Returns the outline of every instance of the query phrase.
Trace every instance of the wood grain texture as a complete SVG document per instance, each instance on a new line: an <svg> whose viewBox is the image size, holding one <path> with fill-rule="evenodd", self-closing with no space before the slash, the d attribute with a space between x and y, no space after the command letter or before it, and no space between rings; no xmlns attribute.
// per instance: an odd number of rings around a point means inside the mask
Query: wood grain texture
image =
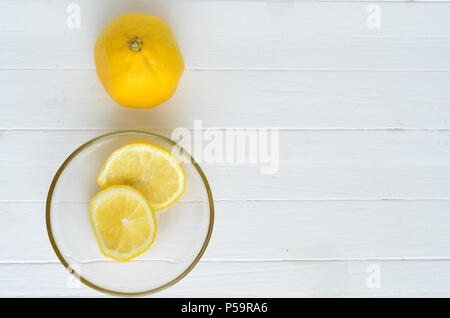
<svg viewBox="0 0 450 318"><path fill-rule="evenodd" d="M150 111L128 109L118 106L105 92L93 70L0 70L0 84L4 90L0 97L0 127L4 129L31 128L96 129L134 129L138 128L155 129L169 129L181 126L192 127L194 120L202 119L207 126L260 127L286 127L308 129L350 128L369 129L391 128L414 129L450 129L450 91L448 87L450 80L450 72L374 72L294 71L290 72L276 71L187 71L184 75L175 96L166 103Z"/></svg>
<svg viewBox="0 0 450 318"><path fill-rule="evenodd" d="M92 51L96 37L107 22L125 12L146 12L155 14L169 22L179 42L188 69L274 69L377 70L396 69L419 70L450 70L448 31L450 24L447 14L450 4L446 2L424 3L380 3L382 11L382 27L378 29L369 29L366 24L368 3L300 2L210 1L153 1L149 2L117 1L79 1L82 20L80 29L69 29L66 25L68 2L38 0L31 3L27 1L0 1L0 10L3 14L0 24L1 39L0 68L12 69L67 68L94 68Z"/></svg>
<svg viewBox="0 0 450 318"><path fill-rule="evenodd" d="M159 297L320 297L364 296L369 297L449 297L450 276L448 269L450 261L437 262L433 261L383 261L303 262L211 262L203 261L184 279L170 288L154 296ZM70 297L91 296L100 297L105 296L83 285L76 285L62 265L54 263L30 264L0 265L0 296L7 297L20 295L24 297ZM381 275L381 288L368 288L367 281L370 274L366 270L374 265L379 267Z"/></svg>
<svg viewBox="0 0 450 318"><path fill-rule="evenodd" d="M215 207L216 213L215 226L211 242L203 259L209 261L289 261L373 260L429 260L450 259L450 241L448 235L450 224L450 200L426 201L388 201L256 201L252 202L240 201L216 201ZM0 230L2 237L0 244L0 263L17 263L58 261L48 241L44 215L45 202L28 202L26 203L0 203ZM79 203L68 202L64 205L79 207L81 213L85 207ZM180 204L195 206L196 202L184 202Z"/></svg>
<svg viewBox="0 0 450 318"><path fill-rule="evenodd" d="M344 199L449 199L450 184L450 131L347 131L309 131L281 130L280 134L279 151L279 171L273 174L261 174L261 167L267 167L269 163L243 164L201 164L213 186L214 199L242 200L255 199L319 200ZM52 177L67 156L84 142L105 132L93 130L14 130L2 132L0 136L0 184L8 185L0 194L0 201L41 200L45 199ZM170 131L154 131L170 137ZM236 148L232 154L245 150Z"/></svg>
<svg viewBox="0 0 450 318"><path fill-rule="evenodd" d="M143 1L76 1L81 7L81 29L69 29L66 25L68 1L0 1L0 193L0 297L71 296L105 296L86 287L68 288L70 278L53 253L45 230L44 205L51 179L61 163L80 144L100 134L117 129L143 129L169 136L175 127L192 127L194 120L202 119L204 127L275 127L280 129L279 171L271 175L261 175L261 164L240 165L202 164L212 185L217 208L216 223L211 243L199 265L180 283L157 295L163 297L248 296L263 297L368 296L450 296L449 214L450 194L450 59L450 26L448 1L279 1L275 0L225 1L221 0ZM96 77L92 52L95 39L106 23L119 14L132 11L152 13L167 20L172 27L182 50L187 68L176 94L167 104L150 111L136 111L118 107L105 93ZM380 30L366 27L367 6L375 2L382 11ZM368 268L373 263L381 269L381 288L367 288Z"/></svg>

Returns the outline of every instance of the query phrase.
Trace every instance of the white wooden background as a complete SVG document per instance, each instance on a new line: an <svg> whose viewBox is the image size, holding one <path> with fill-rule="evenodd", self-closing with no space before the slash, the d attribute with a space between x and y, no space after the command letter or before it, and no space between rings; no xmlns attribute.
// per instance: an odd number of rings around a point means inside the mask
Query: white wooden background
<svg viewBox="0 0 450 318"><path fill-rule="evenodd" d="M216 221L212 240L202 261L185 279L156 296L450 296L450 3L442 1L219 1L62 1L43 0L23 1L0 0L0 296L103 296L87 287L67 288L68 275L51 248L45 228L44 209L46 194L53 175L69 153L88 139L109 131L130 128L160 132L168 137L175 126L192 127L194 119L201 119L205 127L278 127L280 131L280 171L273 175L261 175L258 168L205 166L205 171L212 185L216 206ZM107 96L96 76L93 59L93 45L98 34L110 19L127 12L148 12L164 18L173 28L183 53L187 68L175 96L163 106L147 111L132 110L119 107ZM81 7L81 29L68 29L66 8L72 2ZM377 4L381 10L381 29L369 29L366 24L368 4ZM367 288L368 268L373 263L381 270L381 288Z"/></svg>

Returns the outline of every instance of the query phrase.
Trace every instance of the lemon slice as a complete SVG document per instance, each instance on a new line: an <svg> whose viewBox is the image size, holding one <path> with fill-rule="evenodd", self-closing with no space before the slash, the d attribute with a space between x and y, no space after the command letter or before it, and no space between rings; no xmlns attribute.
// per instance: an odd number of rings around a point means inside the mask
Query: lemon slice
<svg viewBox="0 0 450 318"><path fill-rule="evenodd" d="M101 250L104 255L119 261L126 261L143 253L150 247L154 240L157 228L156 220L153 212L149 204L143 195L138 191L129 186L112 186L105 189L98 193L90 202L90 215L95 234Z"/></svg>
<svg viewBox="0 0 450 318"><path fill-rule="evenodd" d="M102 167L97 180L100 187L104 188L113 185L128 185L133 187L140 191L149 202L154 210L157 211L166 208L178 199L183 193L185 189L185 173L180 163L171 153L164 149L151 143L141 142L135 142L122 147L113 152Z"/></svg>

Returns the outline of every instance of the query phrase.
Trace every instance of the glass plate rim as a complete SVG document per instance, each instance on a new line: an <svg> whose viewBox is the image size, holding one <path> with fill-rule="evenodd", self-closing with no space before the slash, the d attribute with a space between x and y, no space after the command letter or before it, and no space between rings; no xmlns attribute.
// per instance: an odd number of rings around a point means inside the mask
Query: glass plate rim
<svg viewBox="0 0 450 318"><path fill-rule="evenodd" d="M212 233L214 222L214 203L210 186L206 176L200 166L190 154L180 145L174 141L158 134L139 130L120 130L100 135L87 141L72 152L64 161L55 174L53 178L47 195L46 204L46 226L48 235L53 249L62 265L72 274L77 276L81 282L91 288L104 293L117 296L140 296L155 293L163 290L175 284L185 277L197 264L203 255L209 243ZM129 134L134 134L148 136L157 138L169 143L174 146L178 146L183 153L188 156L190 162L196 169L202 179L204 185L207 192L208 198L210 216L210 220L207 234L204 241L201 249L191 264L179 275L167 283L152 289L140 292L120 292L104 288L92 283L76 272L70 266L61 254L53 236L51 224L51 203L54 190L61 174L68 165L81 151L105 138L120 135L126 135Z"/></svg>

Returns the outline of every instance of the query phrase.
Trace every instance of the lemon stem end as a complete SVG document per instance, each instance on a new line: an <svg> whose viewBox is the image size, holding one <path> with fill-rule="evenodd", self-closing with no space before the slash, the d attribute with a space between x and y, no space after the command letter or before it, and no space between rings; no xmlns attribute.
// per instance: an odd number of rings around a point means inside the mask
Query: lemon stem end
<svg viewBox="0 0 450 318"><path fill-rule="evenodd" d="M137 37L134 38L128 41L128 46L131 51L138 52L142 50L143 45L143 41Z"/></svg>

